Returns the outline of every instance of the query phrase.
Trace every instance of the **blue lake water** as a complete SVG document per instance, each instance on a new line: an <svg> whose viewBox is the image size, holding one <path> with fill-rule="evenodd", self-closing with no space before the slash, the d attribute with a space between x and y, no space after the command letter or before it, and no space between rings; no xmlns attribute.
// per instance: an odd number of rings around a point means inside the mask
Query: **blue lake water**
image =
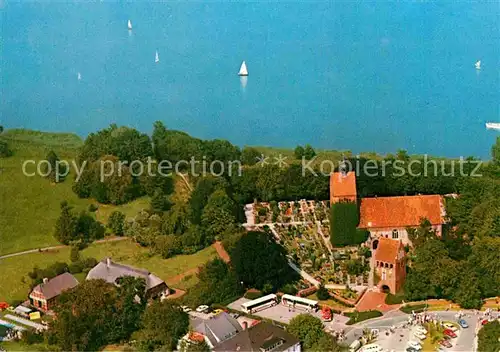
<svg viewBox="0 0 500 352"><path fill-rule="evenodd" d="M478 3L460 1L426 2L265 2L132 2L16 2L0 0L1 22L1 96L0 123L6 126L56 131L72 131L84 136L113 122L151 132L153 121L162 119L169 128L182 130L201 138L225 138L239 145L268 145L286 147L309 143L318 148L389 152L402 148L411 152L450 156L470 155L487 157L498 132L485 130L484 122L500 120L500 4L494 1ZM242 60L246 60L250 75L245 85L237 75ZM482 60L481 71L474 69L475 60ZM134 28L130 33L126 27L130 18ZM160 62L154 63L155 50L159 52Z"/></svg>

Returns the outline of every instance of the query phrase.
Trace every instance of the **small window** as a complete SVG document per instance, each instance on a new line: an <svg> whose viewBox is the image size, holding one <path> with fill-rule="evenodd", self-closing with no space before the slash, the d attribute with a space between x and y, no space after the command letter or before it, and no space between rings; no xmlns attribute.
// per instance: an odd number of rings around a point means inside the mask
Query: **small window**
<svg viewBox="0 0 500 352"><path fill-rule="evenodd" d="M398 239L399 237L398 230L394 229L392 232L392 238L394 239Z"/></svg>

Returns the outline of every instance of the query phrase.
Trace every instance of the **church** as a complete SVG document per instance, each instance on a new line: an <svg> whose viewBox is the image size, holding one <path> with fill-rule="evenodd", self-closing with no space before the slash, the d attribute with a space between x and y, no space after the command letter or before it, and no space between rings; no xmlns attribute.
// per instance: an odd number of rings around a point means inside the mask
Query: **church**
<svg viewBox="0 0 500 352"><path fill-rule="evenodd" d="M401 288L406 276L404 245L412 245L406 229L418 227L423 219L428 219L437 236L441 236L446 214L443 197L439 195L425 195L365 198L358 198L356 187L356 174L352 172L335 172L330 175L330 201L332 205L339 202L356 202L359 206L359 223L358 228L369 231L369 242L374 253L376 273L380 280L378 286L382 289L395 293Z"/></svg>

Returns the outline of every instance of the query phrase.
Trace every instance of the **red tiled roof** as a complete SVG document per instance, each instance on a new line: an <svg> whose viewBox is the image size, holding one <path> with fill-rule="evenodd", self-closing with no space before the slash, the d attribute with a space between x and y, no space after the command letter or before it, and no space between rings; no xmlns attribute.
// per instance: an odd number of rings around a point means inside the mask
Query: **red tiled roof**
<svg viewBox="0 0 500 352"><path fill-rule="evenodd" d="M402 242L398 240L381 237L379 239L379 243L375 253L375 260L378 261L382 261L382 262L395 264L400 248L403 247Z"/></svg>
<svg viewBox="0 0 500 352"><path fill-rule="evenodd" d="M444 224L444 220L442 216L442 197L439 195L421 195L417 196L382 197L376 198L365 198L361 199L359 228L376 228L399 227L418 226L421 222L422 217L428 219L432 225Z"/></svg>
<svg viewBox="0 0 500 352"><path fill-rule="evenodd" d="M332 197L351 197L357 195L356 188L356 181L355 172L352 171L345 174L341 172L335 172L330 175L330 191Z"/></svg>

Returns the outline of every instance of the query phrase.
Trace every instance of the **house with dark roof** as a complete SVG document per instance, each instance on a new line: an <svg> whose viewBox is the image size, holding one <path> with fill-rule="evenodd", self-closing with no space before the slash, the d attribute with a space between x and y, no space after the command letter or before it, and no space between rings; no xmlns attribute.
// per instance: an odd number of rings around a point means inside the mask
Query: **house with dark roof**
<svg viewBox="0 0 500 352"><path fill-rule="evenodd" d="M77 286L78 282L76 278L69 273L64 273L51 279L44 278L42 283L33 288L29 295L30 304L37 309L46 312L50 311L57 297L62 293Z"/></svg>
<svg viewBox="0 0 500 352"><path fill-rule="evenodd" d="M300 341L295 337L279 327L265 322L261 322L244 330L227 340L214 347L212 351L230 351L253 352L300 352L301 348Z"/></svg>
<svg viewBox="0 0 500 352"><path fill-rule="evenodd" d="M382 237L381 236L377 250L375 252L375 271L379 278L380 279L377 285L382 291L396 294L401 289L406 277L406 270L405 255L406 255L402 241L398 239L393 239Z"/></svg>
<svg viewBox="0 0 500 352"><path fill-rule="evenodd" d="M113 262L110 258L105 258L90 270L86 278L87 280L96 279L102 279L111 284L118 285L120 278L128 276L144 279L146 284L146 298L166 297L169 293L169 290L165 282L155 275L146 270L140 269L130 266Z"/></svg>
<svg viewBox="0 0 500 352"><path fill-rule="evenodd" d="M237 320L225 312L222 312L208 319L204 319L195 317L191 317L191 326L194 331L203 335L208 345L212 348L234 336L243 330Z"/></svg>

